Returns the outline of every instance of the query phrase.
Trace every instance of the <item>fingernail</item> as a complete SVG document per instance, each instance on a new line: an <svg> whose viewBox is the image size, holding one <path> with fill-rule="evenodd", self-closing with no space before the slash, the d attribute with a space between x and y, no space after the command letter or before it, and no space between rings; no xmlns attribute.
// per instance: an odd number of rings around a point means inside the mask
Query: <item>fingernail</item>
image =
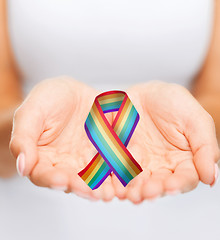
<svg viewBox="0 0 220 240"><path fill-rule="evenodd" d="M18 157L17 156L16 165L17 171L19 175L19 176L23 177L25 175L23 175L25 167L25 157L24 153L20 153Z"/></svg>
<svg viewBox="0 0 220 240"><path fill-rule="evenodd" d="M63 185L65 186L56 186L52 185L51 188L55 190L62 191L66 191L67 190L67 186Z"/></svg>
<svg viewBox="0 0 220 240"><path fill-rule="evenodd" d="M209 186L213 187L218 181L219 172L219 168L217 164L215 164L215 177L214 182Z"/></svg>
<svg viewBox="0 0 220 240"><path fill-rule="evenodd" d="M181 192L178 190L171 190L166 192L167 195L171 195L174 196L179 194Z"/></svg>

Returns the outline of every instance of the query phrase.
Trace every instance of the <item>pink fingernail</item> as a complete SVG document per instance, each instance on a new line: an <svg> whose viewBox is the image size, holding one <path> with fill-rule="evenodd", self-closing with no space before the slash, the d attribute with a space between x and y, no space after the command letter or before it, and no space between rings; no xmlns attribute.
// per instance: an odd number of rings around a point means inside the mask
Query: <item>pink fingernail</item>
<svg viewBox="0 0 220 240"><path fill-rule="evenodd" d="M210 186L212 187L217 183L219 178L218 179L219 173L219 168L217 164L215 164L215 177L214 181Z"/></svg>
<svg viewBox="0 0 220 240"><path fill-rule="evenodd" d="M25 175L23 175L25 167L25 157L24 153L20 153L18 157L17 156L16 165L17 171L19 175L19 176L23 177Z"/></svg>

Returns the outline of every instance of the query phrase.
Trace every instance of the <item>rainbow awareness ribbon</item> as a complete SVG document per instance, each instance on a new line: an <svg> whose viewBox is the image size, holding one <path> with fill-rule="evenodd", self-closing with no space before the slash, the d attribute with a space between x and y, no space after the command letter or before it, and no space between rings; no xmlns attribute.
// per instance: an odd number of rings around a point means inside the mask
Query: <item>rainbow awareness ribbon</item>
<svg viewBox="0 0 220 240"><path fill-rule="evenodd" d="M142 171L141 167L136 161L126 147L128 144L140 118L138 113L128 96L124 91L108 91L100 94L96 97L84 125L84 127L88 137L98 152L84 169L78 173L78 174L92 190L97 189L104 181L112 171L113 171L124 187L135 177ZM113 112L118 111L111 127L104 114L108 112Z"/></svg>

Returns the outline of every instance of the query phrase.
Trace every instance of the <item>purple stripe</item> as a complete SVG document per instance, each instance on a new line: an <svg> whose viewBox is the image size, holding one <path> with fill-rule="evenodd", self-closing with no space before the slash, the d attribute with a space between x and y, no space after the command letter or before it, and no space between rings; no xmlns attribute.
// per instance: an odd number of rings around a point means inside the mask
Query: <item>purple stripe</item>
<svg viewBox="0 0 220 240"><path fill-rule="evenodd" d="M126 148L127 146L134 131L136 127L139 120L139 115L138 112L133 126L124 144L125 146Z"/></svg>
<svg viewBox="0 0 220 240"><path fill-rule="evenodd" d="M110 168L115 174L121 182L123 185L124 186L128 185L127 184L121 177L118 173L113 167L111 164L102 152L98 146L93 139L86 124L83 126L85 126L85 130L88 136L88 137L99 153L106 162Z"/></svg>
<svg viewBox="0 0 220 240"><path fill-rule="evenodd" d="M98 183L93 189L93 190L98 188L104 181L112 171L110 168L109 170L106 174Z"/></svg>
<svg viewBox="0 0 220 240"><path fill-rule="evenodd" d="M114 111L118 111L120 109L118 108L114 108L116 109L112 109L103 111L103 113L113 112Z"/></svg>

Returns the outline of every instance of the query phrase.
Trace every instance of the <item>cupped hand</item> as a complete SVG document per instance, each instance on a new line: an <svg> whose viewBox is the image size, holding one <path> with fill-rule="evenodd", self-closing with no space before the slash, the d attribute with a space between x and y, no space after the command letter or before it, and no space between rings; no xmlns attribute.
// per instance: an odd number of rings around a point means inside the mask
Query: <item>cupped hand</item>
<svg viewBox="0 0 220 240"><path fill-rule="evenodd" d="M212 185L215 181L216 163L219 157L219 151L215 133L215 129L213 121L209 114L205 111L186 89L178 85L159 82L155 82L137 85L127 90L129 96L140 115L140 120L134 133L128 145L129 150L142 167L144 171L135 178L124 188L114 174L110 175L99 188L93 191L86 185L78 175L78 172L84 168L96 153L95 149L88 139L84 129L84 123L95 97L99 92L71 78L65 76L43 81L34 88L23 103L17 110L15 114L10 148L15 157L19 156L18 167L22 175L27 176L35 184L39 186L61 189L67 192L73 192L83 197L91 199L102 199L106 201L111 200L115 195L122 199L127 198L135 203L139 203L145 199L151 199L169 193L184 192L189 191L196 187L199 181ZM111 124L116 113L105 114Z"/></svg>
<svg viewBox="0 0 220 240"><path fill-rule="evenodd" d="M151 199L168 194L175 194L179 192L186 192L195 188L200 180L206 184L213 185L218 169L216 163L219 158L219 150L216 138L214 122L210 115L206 112L192 95L185 88L175 84L170 84L157 81L153 81L149 83L138 84L128 89L127 93L140 115L140 120L129 143L127 148L142 167L143 171L137 176L124 188L113 173L112 177L116 195L121 199L128 199L135 203L139 203L146 199ZM113 118L117 115L115 112Z"/></svg>
<svg viewBox="0 0 220 240"><path fill-rule="evenodd" d="M28 177L35 185L63 190L66 192L73 192L83 197L96 200L101 199L108 201L112 199L115 195L111 177L110 175L98 190L92 191L78 175L78 172L84 168L96 153L96 150L89 140L84 129L84 123L96 96L100 92L67 76L62 76L54 79L47 79L36 85L19 108L15 111L12 136L10 144L10 148L14 156L20 158L17 162L17 166L21 175ZM107 117L112 122L112 114L108 114Z"/></svg>

